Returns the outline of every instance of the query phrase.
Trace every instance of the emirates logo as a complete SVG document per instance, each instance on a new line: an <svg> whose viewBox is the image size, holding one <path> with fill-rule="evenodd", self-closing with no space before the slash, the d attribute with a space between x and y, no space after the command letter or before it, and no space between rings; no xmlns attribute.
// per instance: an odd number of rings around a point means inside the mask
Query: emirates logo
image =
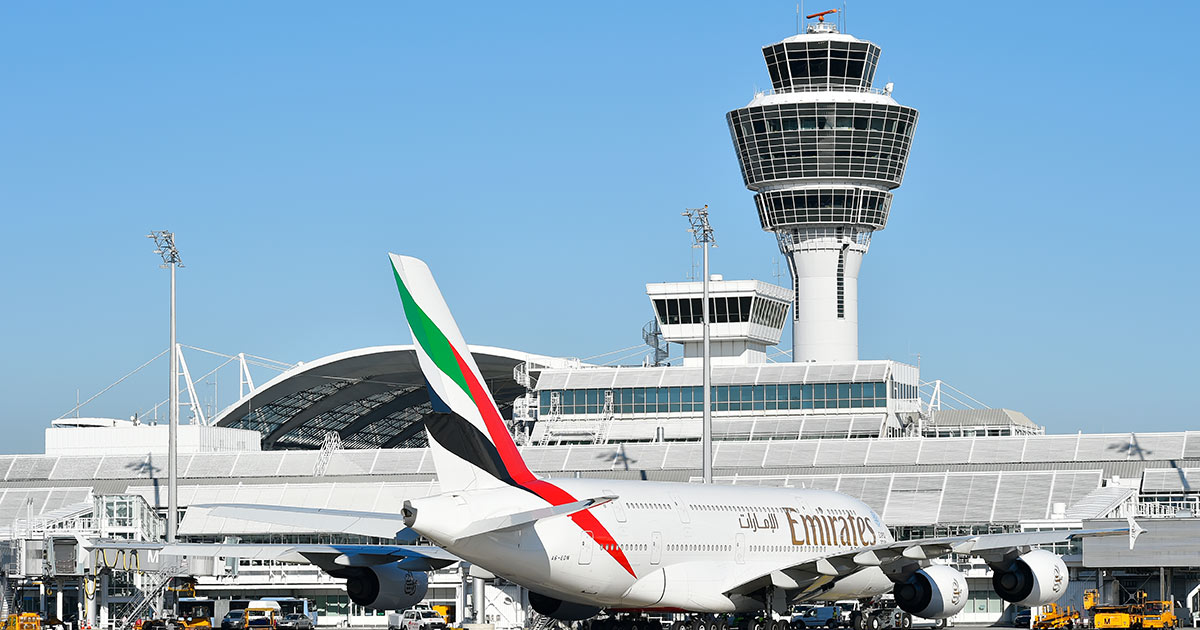
<svg viewBox="0 0 1200 630"><path fill-rule="evenodd" d="M956 577L951 584L951 605L958 605L962 597L963 591L959 581Z"/></svg>
<svg viewBox="0 0 1200 630"><path fill-rule="evenodd" d="M404 582L404 593L411 596L415 594L417 586L417 581L412 573L407 573Z"/></svg>
<svg viewBox="0 0 1200 630"><path fill-rule="evenodd" d="M1064 584L1064 577L1059 566L1055 566L1053 570L1053 579L1052 590L1057 593L1063 590Z"/></svg>

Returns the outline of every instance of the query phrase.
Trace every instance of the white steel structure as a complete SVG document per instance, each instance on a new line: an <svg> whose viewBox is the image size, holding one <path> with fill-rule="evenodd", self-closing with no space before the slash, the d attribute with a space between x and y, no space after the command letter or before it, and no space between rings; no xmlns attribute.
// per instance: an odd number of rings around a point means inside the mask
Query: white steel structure
<svg viewBox="0 0 1200 630"><path fill-rule="evenodd" d="M873 231L884 228L892 198L891 190L901 185L918 112L900 105L891 96L891 83L883 91L871 88L881 48L872 43L839 33L831 23L814 22L803 33L763 48L774 90L756 95L749 105L726 114L745 184L754 193L763 230L774 232L790 267L794 285L793 361L852 361L858 358L857 330L858 324L857 277Z"/></svg>

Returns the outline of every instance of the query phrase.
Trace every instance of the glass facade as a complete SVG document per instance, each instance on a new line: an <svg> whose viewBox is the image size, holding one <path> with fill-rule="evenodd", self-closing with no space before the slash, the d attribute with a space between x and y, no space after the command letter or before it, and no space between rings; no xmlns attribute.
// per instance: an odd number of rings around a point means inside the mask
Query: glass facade
<svg viewBox="0 0 1200 630"><path fill-rule="evenodd" d="M713 411L794 410L881 408L887 405L887 384L883 382L837 383L713 386ZM658 413L684 413L701 412L703 407L703 395L701 386L678 387L613 388L613 413L620 415ZM547 415L551 413L552 399L557 394L562 415L597 415L604 412L605 389L541 390L539 400L540 414Z"/></svg>
<svg viewBox="0 0 1200 630"><path fill-rule="evenodd" d="M858 188L807 188L802 190L787 190L766 192L755 195L761 225L766 230L795 225L819 223L864 224L878 230L885 227L892 197L891 193Z"/></svg>
<svg viewBox="0 0 1200 630"><path fill-rule="evenodd" d="M722 297L710 297L709 323L739 323L750 322L778 328L782 328L787 307L787 303L744 296ZM699 324L703 321L702 298L661 298L652 300L660 325L687 324Z"/></svg>
<svg viewBox="0 0 1200 630"><path fill-rule="evenodd" d="M869 88L872 83L880 53L880 48L868 42L850 42L825 39L816 41L784 42L762 48L775 92L789 92L812 86L829 86Z"/></svg>
<svg viewBox="0 0 1200 630"><path fill-rule="evenodd" d="M782 179L824 177L841 177L877 180L893 188L901 184L918 115L916 109L895 105L852 103L794 103L741 108L728 113L727 119L736 148L745 184L750 187Z"/></svg>

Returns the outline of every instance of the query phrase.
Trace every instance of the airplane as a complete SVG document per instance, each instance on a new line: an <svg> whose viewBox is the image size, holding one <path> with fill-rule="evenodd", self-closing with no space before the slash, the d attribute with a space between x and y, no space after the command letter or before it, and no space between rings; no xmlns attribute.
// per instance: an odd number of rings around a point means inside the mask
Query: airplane
<svg viewBox="0 0 1200 630"><path fill-rule="evenodd" d="M950 566L931 562L952 553L981 556L993 570L993 587L1004 600L1027 607L1055 602L1067 590L1068 574L1061 556L1036 547L1089 536L1129 534L1131 545L1142 529L1130 519L1129 528L965 535L896 541L877 512L858 499L834 491L608 479L544 479L532 473L521 456L426 263L414 258L390 254L393 273L433 408L425 423L441 494L406 501L400 514L229 504L198 506L221 516L332 531L370 534L354 522L391 523L382 529L409 528L459 558L529 590L530 605L540 614L562 621L586 620L606 610L612 613L667 612L713 614L764 612L782 614L792 603L872 598L891 592L899 608L911 616L945 620L962 610L969 598L966 577ZM857 630L877 630L883 621L876 615L861 615L853 622ZM783 630L769 615L755 629Z"/></svg>

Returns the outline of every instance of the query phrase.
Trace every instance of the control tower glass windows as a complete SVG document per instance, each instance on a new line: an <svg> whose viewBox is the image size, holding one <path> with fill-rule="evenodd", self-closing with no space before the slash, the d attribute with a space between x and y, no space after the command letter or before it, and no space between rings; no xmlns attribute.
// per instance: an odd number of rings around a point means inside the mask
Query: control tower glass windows
<svg viewBox="0 0 1200 630"><path fill-rule="evenodd" d="M654 300L654 306L661 325L684 324L699 324L703 321L702 298L664 298ZM710 297L710 323L740 323L751 321L752 296Z"/></svg>
<svg viewBox="0 0 1200 630"><path fill-rule="evenodd" d="M761 193L754 197L763 229L770 230L783 226L818 223L861 224L877 230L885 227L892 197L891 193L876 190L853 188L807 188L800 190L786 190Z"/></svg>
<svg viewBox="0 0 1200 630"><path fill-rule="evenodd" d="M903 178L917 116L916 109L895 105L852 103L792 103L749 107L729 112L727 119L738 156L745 184L753 189L776 180L811 178L846 178L874 180L890 188L899 186Z"/></svg>
<svg viewBox="0 0 1200 630"><path fill-rule="evenodd" d="M817 89L833 86L838 89L871 87L881 49L870 42L846 42L825 39L813 41L783 42L762 49L775 92L785 92Z"/></svg>

